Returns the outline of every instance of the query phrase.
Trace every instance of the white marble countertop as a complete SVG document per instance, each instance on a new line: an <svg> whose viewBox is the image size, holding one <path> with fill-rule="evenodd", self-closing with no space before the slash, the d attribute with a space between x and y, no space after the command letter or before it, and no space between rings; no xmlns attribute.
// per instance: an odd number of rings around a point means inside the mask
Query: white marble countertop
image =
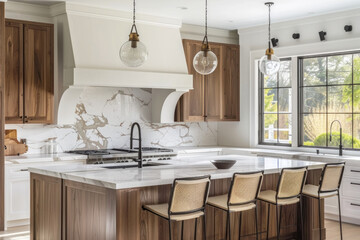
<svg viewBox="0 0 360 240"><path fill-rule="evenodd" d="M87 158L88 157L84 155L65 153L56 153L54 154L26 154L15 156L5 156L5 161L9 164L18 164L35 163L44 162L63 161L69 161L84 160L84 162Z"/></svg>
<svg viewBox="0 0 360 240"><path fill-rule="evenodd" d="M167 163L168 165L145 167L141 169L136 168L118 169L105 169L103 165L73 165L69 164L65 166L47 166L43 167L29 168L29 172L50 176L71 180L114 189L122 189L161 185L171 184L175 178L199 176L210 174L212 179L231 178L234 172L247 172L264 170L265 174L278 173L284 168L289 168L307 166L311 169L322 168L324 163L265 157L257 157L238 155L222 155L222 156L187 158L178 157L177 159L169 161L162 161L162 163ZM238 161L231 169L223 170L218 170L209 161L216 159L232 159Z"/></svg>

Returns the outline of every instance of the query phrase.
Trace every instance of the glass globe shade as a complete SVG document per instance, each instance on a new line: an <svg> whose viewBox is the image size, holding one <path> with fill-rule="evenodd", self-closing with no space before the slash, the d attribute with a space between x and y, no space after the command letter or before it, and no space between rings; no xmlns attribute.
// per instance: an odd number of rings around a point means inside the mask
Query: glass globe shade
<svg viewBox="0 0 360 240"><path fill-rule="evenodd" d="M121 47L119 53L120 58L125 65L131 67L137 67L141 65L147 60L148 54L146 47L142 42L138 41L126 41Z"/></svg>
<svg viewBox="0 0 360 240"><path fill-rule="evenodd" d="M269 76L275 74L279 71L280 67L280 62L279 58L274 55L271 55L271 58L269 59L267 54L260 59L260 63L259 68L260 66L260 70L264 75L268 75Z"/></svg>
<svg viewBox="0 0 360 240"><path fill-rule="evenodd" d="M199 51L194 57L193 62L193 66L195 70L199 73L203 75L207 75L212 73L216 69L218 62L216 55L210 50L205 51Z"/></svg>

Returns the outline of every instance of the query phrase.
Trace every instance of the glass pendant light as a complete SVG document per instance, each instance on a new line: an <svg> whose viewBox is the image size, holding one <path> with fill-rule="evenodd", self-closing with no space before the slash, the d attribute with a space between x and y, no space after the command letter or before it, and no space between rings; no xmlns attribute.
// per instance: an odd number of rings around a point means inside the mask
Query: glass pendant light
<svg viewBox="0 0 360 240"><path fill-rule="evenodd" d="M205 35L203 40L202 43L201 51L198 52L194 57L193 62L193 66L196 71L200 74L205 75L211 74L216 69L218 62L216 55L212 52L209 46L207 34L207 0L205 0Z"/></svg>
<svg viewBox="0 0 360 240"><path fill-rule="evenodd" d="M271 25L270 10L271 6L275 3L271 2L268 2L264 4L269 7L269 16L268 35L268 48L265 53L265 57L264 55L260 60L259 68L262 73L269 76L275 74L279 71L280 66L280 62L279 58L274 55L274 51L271 47Z"/></svg>
<svg viewBox="0 0 360 240"><path fill-rule="evenodd" d="M129 37L129 41L125 42L121 47L119 53L120 58L125 65L131 67L138 67L140 66L147 60L148 54L146 47L143 43L139 41L139 35L137 31L137 28L135 24L135 0L133 0L133 25L132 25Z"/></svg>

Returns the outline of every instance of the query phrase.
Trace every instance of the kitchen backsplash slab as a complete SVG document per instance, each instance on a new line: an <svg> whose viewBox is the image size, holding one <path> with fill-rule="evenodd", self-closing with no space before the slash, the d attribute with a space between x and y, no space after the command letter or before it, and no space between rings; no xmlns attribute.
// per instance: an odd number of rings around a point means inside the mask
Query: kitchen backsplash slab
<svg viewBox="0 0 360 240"><path fill-rule="evenodd" d="M126 88L86 88L77 103L77 107L74 111L76 119L76 123L72 125L6 125L6 129L18 129L18 138L25 138L29 147L28 153L45 153L51 151L62 152L75 149L94 149L118 147L128 147L131 124L134 122L139 122L142 128L143 146L166 147L195 146L206 146L217 145L217 124L216 122L155 124L151 123L151 90L146 89Z"/></svg>

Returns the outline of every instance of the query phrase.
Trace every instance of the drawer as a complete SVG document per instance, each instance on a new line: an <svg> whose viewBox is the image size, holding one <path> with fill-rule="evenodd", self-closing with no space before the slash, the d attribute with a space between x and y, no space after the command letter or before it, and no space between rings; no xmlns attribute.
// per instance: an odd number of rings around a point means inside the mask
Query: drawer
<svg viewBox="0 0 360 240"><path fill-rule="evenodd" d="M344 177L355 178L360 179L360 167L349 166L345 166Z"/></svg>
<svg viewBox="0 0 360 240"><path fill-rule="evenodd" d="M349 199L345 198L343 199L342 200L342 215L349 217L352 217L358 219L360 218L360 199Z"/></svg>
<svg viewBox="0 0 360 240"><path fill-rule="evenodd" d="M360 199L360 179L354 178L349 178L345 177L347 178L343 178L342 185L342 196L347 197Z"/></svg>

